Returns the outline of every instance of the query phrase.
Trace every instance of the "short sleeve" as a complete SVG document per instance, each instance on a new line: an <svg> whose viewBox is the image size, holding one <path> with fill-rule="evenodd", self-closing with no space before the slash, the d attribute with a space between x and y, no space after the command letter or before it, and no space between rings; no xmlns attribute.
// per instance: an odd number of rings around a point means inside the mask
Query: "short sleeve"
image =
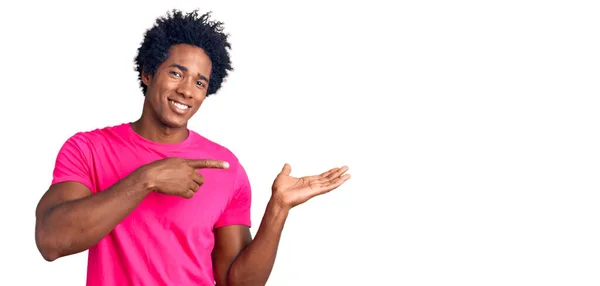
<svg viewBox="0 0 600 286"><path fill-rule="evenodd" d="M251 188L247 174L243 166L239 165L236 171L233 196L226 208L218 220L214 227L215 228L231 225L245 225L249 227L251 226Z"/></svg>
<svg viewBox="0 0 600 286"><path fill-rule="evenodd" d="M85 137L80 132L67 139L61 148L57 156L53 173L53 177L52 184L56 184L62 182L71 181L80 183L86 186L92 191L94 191L94 185L92 179L90 152L89 146Z"/></svg>

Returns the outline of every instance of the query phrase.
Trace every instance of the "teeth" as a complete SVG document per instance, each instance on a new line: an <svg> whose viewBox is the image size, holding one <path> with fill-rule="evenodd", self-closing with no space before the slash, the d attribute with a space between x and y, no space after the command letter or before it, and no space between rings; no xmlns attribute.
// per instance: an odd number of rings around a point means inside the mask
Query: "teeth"
<svg viewBox="0 0 600 286"><path fill-rule="evenodd" d="M173 101L169 101L172 103L178 108L181 109L188 109L189 107L187 105L181 104L177 102Z"/></svg>

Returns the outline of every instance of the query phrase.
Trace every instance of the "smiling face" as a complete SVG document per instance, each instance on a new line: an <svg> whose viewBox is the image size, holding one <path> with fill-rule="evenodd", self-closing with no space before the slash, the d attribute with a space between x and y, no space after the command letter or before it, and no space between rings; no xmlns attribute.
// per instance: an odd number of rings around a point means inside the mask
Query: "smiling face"
<svg viewBox="0 0 600 286"><path fill-rule="evenodd" d="M212 66L212 62L204 50L198 47L184 44L178 44L171 47L169 51L169 56L157 69L153 76L142 73L142 81L147 87L143 112L143 116L150 116L166 127L175 128L182 128L187 127L187 122L197 111L206 97Z"/></svg>

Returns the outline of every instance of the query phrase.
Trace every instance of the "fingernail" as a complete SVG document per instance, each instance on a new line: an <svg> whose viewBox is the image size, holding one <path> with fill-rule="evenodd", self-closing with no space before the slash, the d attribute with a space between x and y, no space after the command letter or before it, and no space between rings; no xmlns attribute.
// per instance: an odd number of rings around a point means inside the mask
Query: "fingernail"
<svg viewBox="0 0 600 286"><path fill-rule="evenodd" d="M229 163L228 162L224 162L223 165L224 168L229 168Z"/></svg>

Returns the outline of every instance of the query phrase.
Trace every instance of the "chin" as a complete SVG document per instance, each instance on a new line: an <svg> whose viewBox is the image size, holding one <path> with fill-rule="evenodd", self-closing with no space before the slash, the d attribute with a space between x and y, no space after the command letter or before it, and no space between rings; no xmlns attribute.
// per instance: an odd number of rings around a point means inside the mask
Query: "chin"
<svg viewBox="0 0 600 286"><path fill-rule="evenodd" d="M180 124L166 123L162 123L166 126L172 129L180 129L187 128L187 124Z"/></svg>
<svg viewBox="0 0 600 286"><path fill-rule="evenodd" d="M170 128L183 128L187 127L188 120L183 118L169 118L169 116L161 118L161 122L162 124Z"/></svg>
<svg viewBox="0 0 600 286"><path fill-rule="evenodd" d="M187 126L187 121L185 122L176 122L170 121L172 122L167 122L164 124L171 128L178 128L176 129L182 128L186 128Z"/></svg>

